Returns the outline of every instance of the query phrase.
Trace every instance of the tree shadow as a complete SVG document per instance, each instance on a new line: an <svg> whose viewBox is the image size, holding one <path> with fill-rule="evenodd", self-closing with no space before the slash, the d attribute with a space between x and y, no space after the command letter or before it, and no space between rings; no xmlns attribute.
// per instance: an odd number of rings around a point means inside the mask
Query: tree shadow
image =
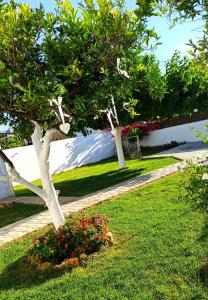
<svg viewBox="0 0 208 300"><path fill-rule="evenodd" d="M93 193L98 191L109 187L133 178L141 174L145 169L146 168L139 168L141 169L136 169L134 170L128 169L111 171L98 175L89 176L84 178L71 180L67 180L59 182L54 184L56 190L60 190L60 196L72 196L79 197L84 196L88 194Z"/></svg>
<svg viewBox="0 0 208 300"><path fill-rule="evenodd" d="M0 274L0 291L12 289L22 289L27 288L38 285L47 281L61 276L67 271L67 272L71 271L71 268L54 268L49 266L47 268L43 266L39 268L27 261L27 257L23 256L7 266Z"/></svg>

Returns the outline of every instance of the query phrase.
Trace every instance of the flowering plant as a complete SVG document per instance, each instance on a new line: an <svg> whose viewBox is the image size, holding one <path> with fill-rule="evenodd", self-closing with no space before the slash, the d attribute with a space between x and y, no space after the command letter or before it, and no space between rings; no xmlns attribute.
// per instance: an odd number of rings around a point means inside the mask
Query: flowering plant
<svg viewBox="0 0 208 300"><path fill-rule="evenodd" d="M99 214L95 212L91 216L87 216L83 210L81 213L73 214L75 215L69 214L66 218L66 223L57 230L51 225L49 229L45 234L38 238L33 238L33 245L29 248L28 253L31 260L39 263L50 262L54 264L59 264L66 259L71 258L79 258L82 254L88 255L98 251L102 246L108 244L109 240L108 229L108 217L104 215Z"/></svg>
<svg viewBox="0 0 208 300"><path fill-rule="evenodd" d="M122 129L122 135L126 135L127 137L133 130L134 132L136 128L137 129L139 133L139 135L143 136L147 134L148 132L156 130L161 128L160 123L161 122L155 121L150 121L146 122L137 122L130 124L123 128Z"/></svg>

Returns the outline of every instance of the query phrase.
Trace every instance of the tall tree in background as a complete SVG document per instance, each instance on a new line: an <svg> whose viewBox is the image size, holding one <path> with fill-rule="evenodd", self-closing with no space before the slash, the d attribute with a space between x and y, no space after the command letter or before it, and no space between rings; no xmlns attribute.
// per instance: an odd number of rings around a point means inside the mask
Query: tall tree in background
<svg viewBox="0 0 208 300"><path fill-rule="evenodd" d="M167 91L161 103L160 113L163 118L171 117L181 115L179 116L189 115L193 113L196 108L199 113L208 113L208 88L207 90L208 82L208 68L201 68L201 65L197 64L195 60L185 57L181 57L179 52L176 51L172 58L167 62L166 69L166 73L164 77L166 84Z"/></svg>
<svg viewBox="0 0 208 300"><path fill-rule="evenodd" d="M133 85L133 98L137 100L137 103L135 107L135 111L138 115L134 119L141 120L145 120L156 119L160 114L160 108L162 100L166 92L166 83L165 76L160 69L159 62L155 56L151 54L147 54L137 58L137 62L135 63Z"/></svg>
<svg viewBox="0 0 208 300"><path fill-rule="evenodd" d="M103 119L96 121L95 119L101 117L101 110L105 109L111 105L111 95L115 97L116 104L119 111L123 109L123 100L127 101L132 94L130 79L121 77L118 73L116 62L118 58L122 58L123 68L127 68L130 76L133 68L135 58L144 48L143 43L147 44L150 37L158 38L155 33L147 28L147 15L143 8L147 4L145 0L139 6L136 14L132 11L127 11L124 6L124 1L98 0L100 1L85 0L79 9L74 9L69 1L56 1L56 13L46 13L43 7L33 9L27 4L18 4L13 1L8 2L0 1L0 121L14 127L19 134L28 136L30 134L37 156L42 184L42 189L28 182L18 174L12 162L6 157L4 152L0 150L0 157L8 164L9 172L9 177L0 176L2 181L15 181L24 185L42 198L45 202L51 214L53 222L56 228L64 223L64 218L59 205L57 193L52 182L49 166L50 142L60 129L66 134L81 131L85 131L86 127L98 128L104 124Z"/></svg>

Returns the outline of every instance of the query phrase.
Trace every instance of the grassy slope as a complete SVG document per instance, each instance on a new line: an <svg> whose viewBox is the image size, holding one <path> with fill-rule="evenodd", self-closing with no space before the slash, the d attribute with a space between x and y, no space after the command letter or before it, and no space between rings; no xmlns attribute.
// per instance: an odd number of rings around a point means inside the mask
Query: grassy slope
<svg viewBox="0 0 208 300"><path fill-rule="evenodd" d="M175 158L166 158L160 159L153 159L138 161L140 160L127 160L128 170L118 170L118 162L114 158L110 159L97 163L67 171L53 176L53 179L56 189L61 191L60 196L82 196L99 190L121 182L129 179L135 176L150 172L151 171L171 164L177 162ZM15 186L15 192L16 196L30 196L34 194L30 191L21 186ZM40 185L40 181L38 180L34 182L36 185Z"/></svg>
<svg viewBox="0 0 208 300"><path fill-rule="evenodd" d="M39 205L27 204L17 203L13 203L4 207L0 207L0 228L7 225L12 223L18 221L35 214L40 212L43 211L44 207L45 206Z"/></svg>
<svg viewBox="0 0 208 300"><path fill-rule="evenodd" d="M0 277L0 299L47 299L68 299L72 300L85 299L128 299L149 300L160 299L175 300L208 299L208 289L202 282L199 275L199 270L201 263L207 256L207 244L206 237L202 238L204 223L206 215L202 212L192 210L190 205L181 201L177 196L180 180L178 175L173 175L102 204L90 210L96 210L110 215L110 226L115 238L115 244L113 248L100 253L96 259L88 262L85 268L79 267L68 273L61 274L54 272L43 273L27 268L21 257L25 254L27 247L31 242L31 236L23 240L1 248L0 255L0 269L2 273Z"/></svg>

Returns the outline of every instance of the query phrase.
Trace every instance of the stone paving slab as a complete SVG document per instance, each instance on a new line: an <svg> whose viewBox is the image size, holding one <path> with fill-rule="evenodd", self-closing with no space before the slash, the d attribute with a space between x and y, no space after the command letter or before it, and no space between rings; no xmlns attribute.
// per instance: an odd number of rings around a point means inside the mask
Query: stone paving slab
<svg viewBox="0 0 208 300"><path fill-rule="evenodd" d="M133 189L144 186L146 184L154 181L177 172L178 168L182 163L177 163L154 171L147 174L138 176L126 181L102 190L98 192L90 194L86 197L84 197L79 200L68 203L61 206L63 213L66 214L69 212L76 212L86 208L100 203L104 201L127 192ZM0 246L12 241L27 234L43 227L52 222L50 215L48 211L45 211L40 213L11 224L0 229Z"/></svg>

